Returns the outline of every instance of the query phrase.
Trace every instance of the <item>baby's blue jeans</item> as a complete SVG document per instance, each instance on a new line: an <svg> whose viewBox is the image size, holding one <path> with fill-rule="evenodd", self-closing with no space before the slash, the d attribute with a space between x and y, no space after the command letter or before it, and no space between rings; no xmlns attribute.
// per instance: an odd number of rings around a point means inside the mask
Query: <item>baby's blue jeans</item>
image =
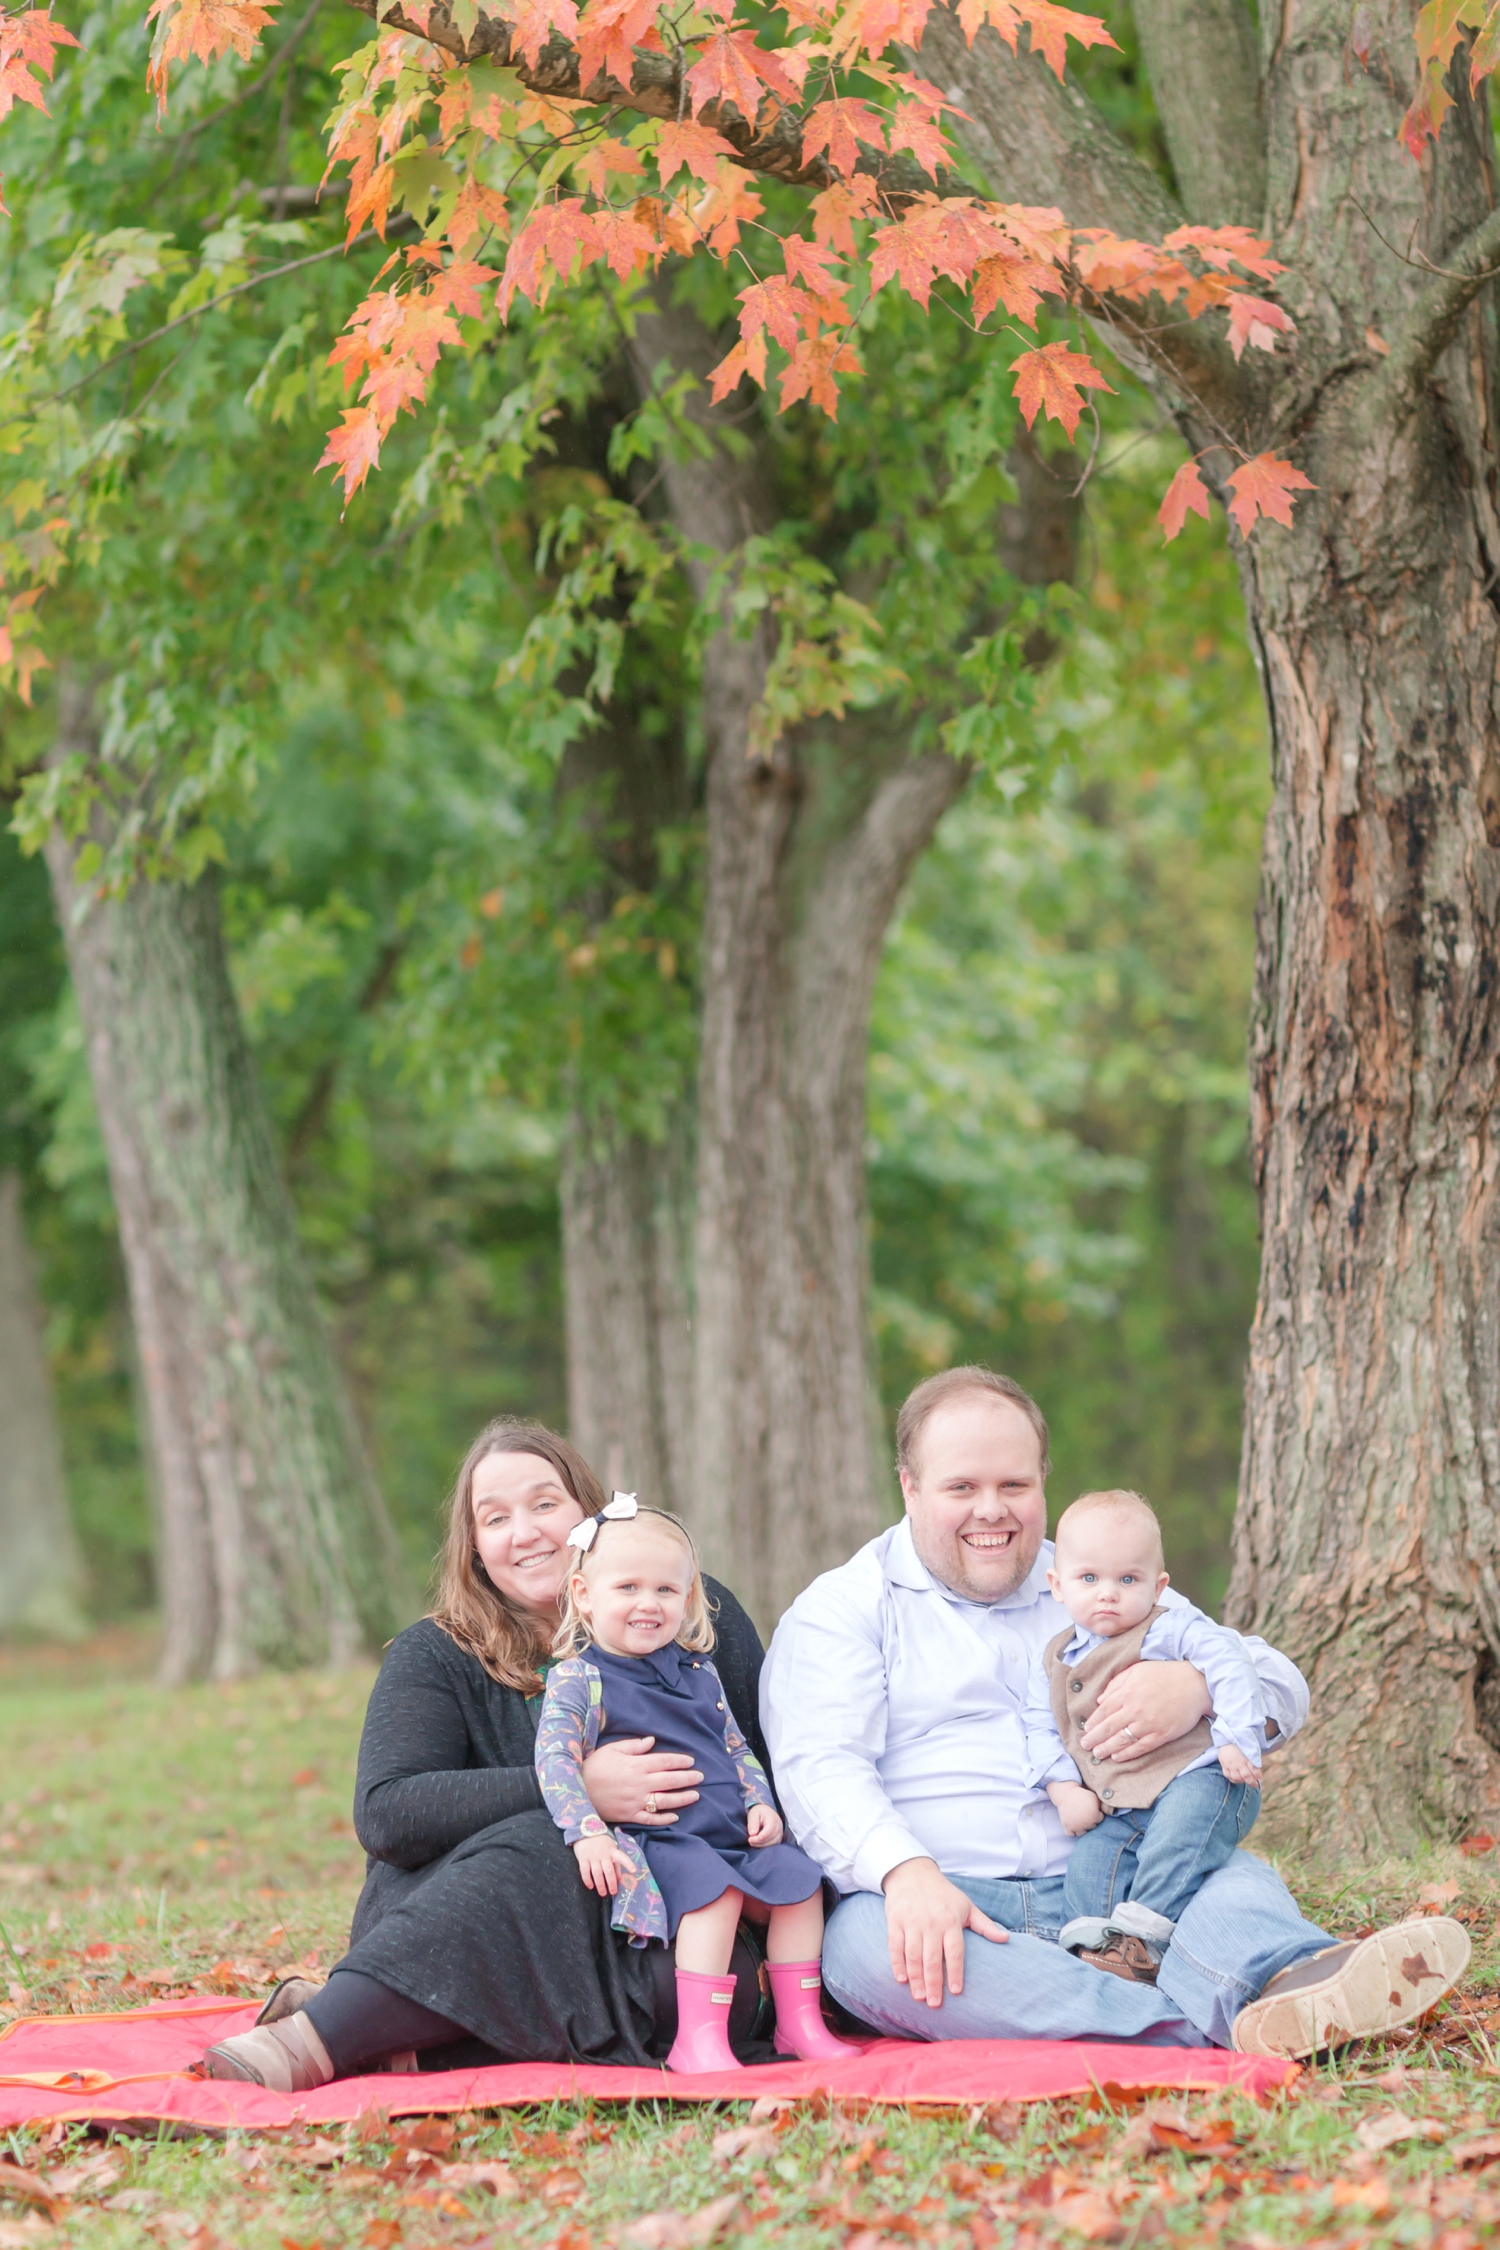
<svg viewBox="0 0 1500 2250"><path fill-rule="evenodd" d="M1066 1873L1064 1895L1069 1917L1104 1915L1126 1900L1160 1918L1167 1927L1158 1931L1143 1923L1140 1930L1163 1943L1209 1875L1227 1866L1255 1822L1260 1806L1261 1790L1249 1785L1231 1783L1216 1763L1177 1775L1148 1808L1113 1812L1075 1841Z"/></svg>

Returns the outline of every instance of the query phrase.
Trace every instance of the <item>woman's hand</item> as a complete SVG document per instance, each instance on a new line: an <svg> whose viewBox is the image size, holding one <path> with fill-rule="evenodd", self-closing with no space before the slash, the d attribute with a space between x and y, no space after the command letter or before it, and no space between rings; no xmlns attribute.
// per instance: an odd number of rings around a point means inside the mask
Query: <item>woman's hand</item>
<svg viewBox="0 0 1500 2250"><path fill-rule="evenodd" d="M613 1896L617 1893L620 1873L628 1872L629 1864L611 1836L582 1837L573 1846L580 1873L587 1886L602 1896Z"/></svg>
<svg viewBox="0 0 1500 2250"><path fill-rule="evenodd" d="M783 1839L784 1825L780 1816L772 1807L756 1803L748 1812L748 1841L751 1847L761 1848L777 1844Z"/></svg>
<svg viewBox="0 0 1500 2250"><path fill-rule="evenodd" d="M654 1737L626 1739L597 1749L583 1760L581 1771L584 1788L597 1814L613 1825L626 1824L663 1827L674 1824L679 1810L697 1801L698 1787L704 1777L686 1753L654 1752Z"/></svg>
<svg viewBox="0 0 1500 2250"><path fill-rule="evenodd" d="M1106 1687L1081 1738L1092 1756L1102 1756L1129 1767L1188 1732L1213 1709L1204 1673L1186 1661L1149 1661L1132 1664Z"/></svg>

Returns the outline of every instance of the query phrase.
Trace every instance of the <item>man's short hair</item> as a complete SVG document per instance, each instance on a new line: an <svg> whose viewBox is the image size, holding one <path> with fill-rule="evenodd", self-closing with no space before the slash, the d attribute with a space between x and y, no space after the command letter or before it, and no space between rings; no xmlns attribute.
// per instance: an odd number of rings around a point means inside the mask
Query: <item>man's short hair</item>
<svg viewBox="0 0 1500 2250"><path fill-rule="evenodd" d="M920 1436L931 1416L945 1405L963 1396L990 1395L1020 1408L1038 1437L1042 1477L1046 1476L1050 1467L1047 1422L1039 1406L1017 1382L1005 1375L975 1364L945 1370L926 1379L912 1390L899 1411L896 1426L896 1465L899 1472L915 1475Z"/></svg>
<svg viewBox="0 0 1500 2250"><path fill-rule="evenodd" d="M1142 1495L1128 1488L1111 1488L1088 1492L1080 1496L1063 1511L1054 1531L1054 1542L1060 1541L1066 1529L1077 1534L1082 1523L1091 1515L1108 1514L1134 1518L1149 1530L1154 1539L1159 1568L1164 1566L1164 1554L1160 1522L1153 1507Z"/></svg>

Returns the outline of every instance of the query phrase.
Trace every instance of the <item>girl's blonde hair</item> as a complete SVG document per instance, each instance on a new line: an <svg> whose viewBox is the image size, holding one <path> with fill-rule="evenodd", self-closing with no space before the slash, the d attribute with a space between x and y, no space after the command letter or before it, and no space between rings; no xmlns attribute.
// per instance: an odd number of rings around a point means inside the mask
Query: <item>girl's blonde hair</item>
<svg viewBox="0 0 1500 2250"><path fill-rule="evenodd" d="M475 1547L472 1484L479 1464L492 1454L533 1454L547 1461L588 1517L599 1515L608 1496L578 1450L546 1426L506 1416L489 1422L474 1440L461 1466L450 1497L446 1535L437 1560L434 1607L429 1615L461 1648L475 1657L494 1680L530 1696L543 1687L539 1666L547 1652L549 1636L546 1622L509 1601L488 1578Z"/></svg>
<svg viewBox="0 0 1500 2250"><path fill-rule="evenodd" d="M587 1565L597 1557L602 1544L613 1538L616 1526L637 1526L646 1518L667 1524L678 1536L689 1554L693 1569L682 1625L675 1637L676 1644L695 1654L708 1654L716 1645L711 1606L704 1587L691 1534L677 1516L664 1509L641 1506L633 1517L601 1518L592 1545L580 1554L564 1590L562 1621L551 1647L556 1657L575 1656L593 1637L593 1627L577 1606L574 1589L574 1576L586 1574Z"/></svg>

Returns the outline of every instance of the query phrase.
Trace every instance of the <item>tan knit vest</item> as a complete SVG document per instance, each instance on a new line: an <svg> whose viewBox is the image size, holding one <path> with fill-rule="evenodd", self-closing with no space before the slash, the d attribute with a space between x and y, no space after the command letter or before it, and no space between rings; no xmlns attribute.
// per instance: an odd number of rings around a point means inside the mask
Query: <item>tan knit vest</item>
<svg viewBox="0 0 1500 2250"><path fill-rule="evenodd" d="M1202 1719L1189 1733L1161 1747L1142 1761L1127 1765L1092 1757L1082 1744L1082 1733L1107 1685L1126 1669L1141 1660L1142 1644L1150 1626L1163 1610L1157 1604L1137 1628L1100 1643L1070 1667L1060 1660L1076 1629L1071 1626L1048 1643L1044 1653L1054 1719L1065 1748L1076 1763L1085 1785L1099 1796L1106 1812L1149 1808L1172 1779L1213 1745L1209 1719Z"/></svg>

